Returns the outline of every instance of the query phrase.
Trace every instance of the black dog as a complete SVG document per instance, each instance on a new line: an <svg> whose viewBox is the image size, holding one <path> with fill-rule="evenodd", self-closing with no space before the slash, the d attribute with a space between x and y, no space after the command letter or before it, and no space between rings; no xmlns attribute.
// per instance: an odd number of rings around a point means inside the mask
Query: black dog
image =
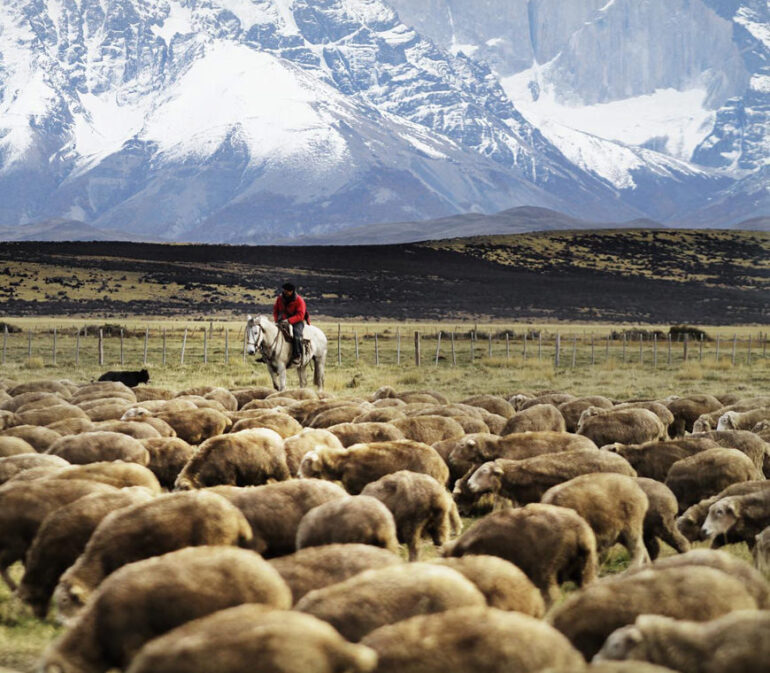
<svg viewBox="0 0 770 673"><path fill-rule="evenodd" d="M145 369L138 371L109 371L103 374L98 380L101 381L117 381L122 383L129 387L134 387L141 383L147 383L150 378L148 371Z"/></svg>

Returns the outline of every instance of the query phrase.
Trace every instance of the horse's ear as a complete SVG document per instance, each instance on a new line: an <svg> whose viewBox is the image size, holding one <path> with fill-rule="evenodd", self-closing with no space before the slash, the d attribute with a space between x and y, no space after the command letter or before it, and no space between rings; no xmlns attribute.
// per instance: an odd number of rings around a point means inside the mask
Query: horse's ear
<svg viewBox="0 0 770 673"><path fill-rule="evenodd" d="M247 317L247 322L253 322L253 318L252 315L249 314Z"/></svg>

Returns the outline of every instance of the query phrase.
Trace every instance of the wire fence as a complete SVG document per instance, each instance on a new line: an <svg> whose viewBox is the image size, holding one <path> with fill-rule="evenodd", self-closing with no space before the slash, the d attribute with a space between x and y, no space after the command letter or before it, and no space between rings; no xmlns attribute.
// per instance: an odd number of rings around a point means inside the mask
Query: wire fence
<svg viewBox="0 0 770 673"><path fill-rule="evenodd" d="M486 362L519 364L529 361L551 362L555 368L573 368L599 365L611 362L650 368L677 367L689 362L710 362L728 366L751 365L767 357L768 333L710 337L702 333L664 333L660 331L627 330L602 333L547 332L543 330L447 329L413 329L409 326L383 329L339 324L325 327L328 341L327 367L357 365L419 367L454 367ZM11 330L5 324L1 333L0 365L33 361L58 366L90 365L130 367L145 366L160 367L247 362L244 329L212 322L207 325L171 328L152 326L130 330L115 326Z"/></svg>

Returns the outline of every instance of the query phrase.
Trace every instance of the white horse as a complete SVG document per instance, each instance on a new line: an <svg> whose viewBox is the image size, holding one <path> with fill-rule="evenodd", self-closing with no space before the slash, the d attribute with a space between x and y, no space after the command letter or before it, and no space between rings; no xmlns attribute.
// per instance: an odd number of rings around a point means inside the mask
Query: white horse
<svg viewBox="0 0 770 673"><path fill-rule="evenodd" d="M246 342L247 352L252 355L259 351L266 363L275 389L281 391L286 388L286 370L292 366L292 342L286 339L282 331L268 316L262 315L253 317L249 314L246 327ZM327 352L327 339L323 331L313 325L306 324L303 333L303 341L309 341L309 349L303 349L301 362L297 365L300 387L305 387L307 383L306 367L312 359L314 363L314 383L319 390L323 390L325 364Z"/></svg>

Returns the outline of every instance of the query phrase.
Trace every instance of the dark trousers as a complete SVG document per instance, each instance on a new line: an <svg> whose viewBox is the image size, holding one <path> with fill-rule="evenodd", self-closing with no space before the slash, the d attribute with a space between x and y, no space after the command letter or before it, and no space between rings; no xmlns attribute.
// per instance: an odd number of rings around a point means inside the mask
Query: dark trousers
<svg viewBox="0 0 770 673"><path fill-rule="evenodd" d="M293 324L293 358L301 357L302 352L302 348L301 343L305 323L303 320Z"/></svg>

